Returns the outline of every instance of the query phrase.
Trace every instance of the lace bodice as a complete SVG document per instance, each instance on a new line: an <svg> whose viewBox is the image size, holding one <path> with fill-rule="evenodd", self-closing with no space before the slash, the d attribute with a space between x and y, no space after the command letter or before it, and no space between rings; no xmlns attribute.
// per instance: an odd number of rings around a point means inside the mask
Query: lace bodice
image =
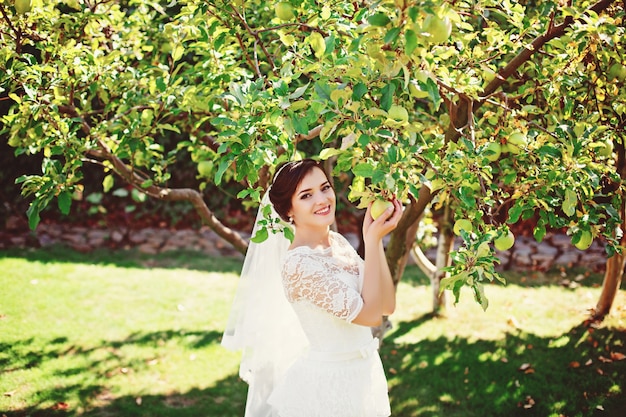
<svg viewBox="0 0 626 417"><path fill-rule="evenodd" d="M292 305L309 340L312 349L325 351L350 350L361 346L372 339L370 328L357 325L351 323L363 308L363 301L360 293L363 285L363 261L346 239L338 233L331 232L330 247L326 249L312 249L308 247L298 247L288 252L285 261L282 272L283 282L286 297Z"/></svg>

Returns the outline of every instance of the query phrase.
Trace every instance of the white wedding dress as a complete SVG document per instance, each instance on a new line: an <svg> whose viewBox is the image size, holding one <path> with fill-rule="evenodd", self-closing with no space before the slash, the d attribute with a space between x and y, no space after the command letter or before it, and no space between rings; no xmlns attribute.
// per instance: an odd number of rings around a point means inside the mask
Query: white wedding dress
<svg viewBox="0 0 626 417"><path fill-rule="evenodd" d="M371 328L351 323L364 305L360 294L363 283L363 261L346 239L338 233L332 232L330 248L314 250L308 247L298 247L287 252L282 274L285 293L294 310L309 343L308 350L291 365L277 383L267 401L273 409L272 415L283 417L378 417L390 415L387 383L378 351L378 340L372 337Z"/></svg>

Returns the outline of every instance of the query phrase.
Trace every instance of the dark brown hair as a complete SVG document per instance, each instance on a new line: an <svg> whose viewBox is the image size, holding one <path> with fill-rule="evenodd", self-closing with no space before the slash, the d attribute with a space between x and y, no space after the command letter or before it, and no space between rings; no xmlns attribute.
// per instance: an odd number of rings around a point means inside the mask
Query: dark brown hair
<svg viewBox="0 0 626 417"><path fill-rule="evenodd" d="M321 169L332 186L332 182L321 163L312 159L303 159L303 160L287 162L277 167L269 193L269 197L278 215L285 221L289 221L288 214L292 207L292 197L302 180L312 169L317 168Z"/></svg>

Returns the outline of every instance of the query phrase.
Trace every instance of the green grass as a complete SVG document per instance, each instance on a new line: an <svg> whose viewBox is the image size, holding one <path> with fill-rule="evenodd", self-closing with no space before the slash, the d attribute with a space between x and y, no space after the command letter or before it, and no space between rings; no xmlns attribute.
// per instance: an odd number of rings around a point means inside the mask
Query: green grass
<svg viewBox="0 0 626 417"><path fill-rule="evenodd" d="M197 253L176 252L154 257L128 252L77 253L58 247L36 250L0 251L0 416L142 416L213 417L242 416L247 386L237 376L239 354L222 349L219 344L242 260L230 258L209 258ZM626 293L620 290L609 318L593 329L582 324L599 296L601 277L581 271L556 271L549 273L506 273L508 286L492 285L486 289L491 304L485 313L473 300L470 293L465 291L456 307L449 300L446 317L431 317L431 295L427 280L415 267L409 267L398 291L398 310L380 353L388 375L393 417L548 416L626 416L626 360L619 360L626 351Z"/></svg>

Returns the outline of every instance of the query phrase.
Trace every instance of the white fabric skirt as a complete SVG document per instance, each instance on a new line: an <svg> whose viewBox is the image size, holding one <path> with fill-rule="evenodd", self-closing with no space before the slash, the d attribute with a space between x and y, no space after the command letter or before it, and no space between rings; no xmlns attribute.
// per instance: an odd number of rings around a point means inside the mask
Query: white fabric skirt
<svg viewBox="0 0 626 417"><path fill-rule="evenodd" d="M386 417L391 415L386 378L377 348L379 342L375 339L372 344L362 349L350 352L310 352L295 362L269 397L268 402L275 410L279 417Z"/></svg>

